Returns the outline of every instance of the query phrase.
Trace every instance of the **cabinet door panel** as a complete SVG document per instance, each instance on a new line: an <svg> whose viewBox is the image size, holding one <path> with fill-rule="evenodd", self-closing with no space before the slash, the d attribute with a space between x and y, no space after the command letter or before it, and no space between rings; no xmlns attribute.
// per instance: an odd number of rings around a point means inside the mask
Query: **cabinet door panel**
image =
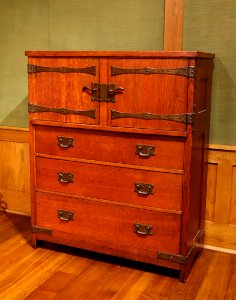
<svg viewBox="0 0 236 300"><path fill-rule="evenodd" d="M89 91L83 91L83 87L91 88L91 82L99 82L99 60L92 58L29 58L29 103L51 110L50 112L31 112L31 119L38 119L56 121L60 121L89 124L99 124L99 103L91 100L91 96Z"/></svg>
<svg viewBox="0 0 236 300"><path fill-rule="evenodd" d="M186 130L186 124L171 120L161 120L157 118L163 115L168 116L188 113L187 112L188 74L185 73L187 67L188 71L188 59L183 59L112 59L108 61L108 82L116 85L116 88L123 88L123 91L119 90L116 95L115 103L109 103L108 110L108 119L111 126L133 127L140 128L152 128L166 130L175 130L182 131Z"/></svg>

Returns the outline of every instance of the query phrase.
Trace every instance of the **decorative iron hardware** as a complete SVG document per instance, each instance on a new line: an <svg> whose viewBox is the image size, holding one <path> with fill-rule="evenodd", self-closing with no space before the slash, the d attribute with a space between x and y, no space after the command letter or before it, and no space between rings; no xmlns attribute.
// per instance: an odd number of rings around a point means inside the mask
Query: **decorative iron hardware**
<svg viewBox="0 0 236 300"><path fill-rule="evenodd" d="M108 95L112 96L113 95L120 93L121 93L125 90L124 89L123 87L119 87L117 88L112 89L114 90L110 89L108 91ZM111 84L110 85L111 87Z"/></svg>
<svg viewBox="0 0 236 300"><path fill-rule="evenodd" d="M153 184L145 183L134 183L135 189L134 187L134 191L138 193L140 195L147 195L154 194L153 190L154 186Z"/></svg>
<svg viewBox="0 0 236 300"><path fill-rule="evenodd" d="M74 212L72 211L68 211L60 209L58 209L58 217L60 220L67 221L74 220Z"/></svg>
<svg viewBox="0 0 236 300"><path fill-rule="evenodd" d="M177 122L186 124L191 125L193 124L193 119L194 113L171 114L167 115L156 114L148 113L128 113L111 110L111 118L112 120L120 118L135 118L147 120L164 120Z"/></svg>
<svg viewBox="0 0 236 300"><path fill-rule="evenodd" d="M152 232L153 226L151 225L142 224L138 223L134 223L134 232L141 235L152 235Z"/></svg>
<svg viewBox="0 0 236 300"><path fill-rule="evenodd" d="M116 66L111 66L111 76L114 76L126 74L142 74L146 75L155 74L161 74L172 75L183 76L188 78L192 78L195 77L195 67L193 66L188 66L180 68L148 68L150 67L142 68L133 68L133 69L114 67Z"/></svg>
<svg viewBox="0 0 236 300"><path fill-rule="evenodd" d="M157 254L157 258L168 260L172 261L173 262L179 263L180 264L184 264L186 260L186 258L181 255L177 255L166 253L158 252Z"/></svg>
<svg viewBox="0 0 236 300"><path fill-rule="evenodd" d="M93 102L96 98L97 100L97 94L99 86L99 84L95 83L91 83L91 88L89 88L85 86L82 88L82 91L85 92L85 91L90 93L92 98L91 98ZM95 95L96 92L96 97Z"/></svg>
<svg viewBox="0 0 236 300"><path fill-rule="evenodd" d="M84 73L96 76L96 66L93 66L81 68L60 67L51 67L41 66L30 64L28 64L28 73L30 74L42 72L49 72L68 73Z"/></svg>
<svg viewBox="0 0 236 300"><path fill-rule="evenodd" d="M155 156L155 146L149 145L136 145L136 151L135 153L139 155L141 157L146 157Z"/></svg>
<svg viewBox="0 0 236 300"><path fill-rule="evenodd" d="M187 256L178 255L166 253L160 252L157 253L157 258L168 260L169 260L176 263L180 264L184 264L187 263L188 260L191 254L194 249L194 246L193 246L188 253Z"/></svg>
<svg viewBox="0 0 236 300"><path fill-rule="evenodd" d="M186 116L186 124L189 125L194 125L194 121L195 113L187 113Z"/></svg>
<svg viewBox="0 0 236 300"><path fill-rule="evenodd" d="M74 138L66 137L58 136L57 138L58 142L57 145L62 148L65 149L72 147L74 147Z"/></svg>
<svg viewBox="0 0 236 300"><path fill-rule="evenodd" d="M29 113L30 113L49 112L62 114L65 115L70 115L68 114L76 115L80 115L95 119L96 117L96 110L90 110L82 111L69 109L63 108L54 108L42 106L37 105L29 103L28 105L28 109Z"/></svg>
<svg viewBox="0 0 236 300"><path fill-rule="evenodd" d="M121 87L116 88L115 85L116 84L107 84L91 83L91 88L84 86L82 89L82 91L89 92L91 95L91 101L108 102L115 102L115 95L119 93L122 93L124 89Z"/></svg>
<svg viewBox="0 0 236 300"><path fill-rule="evenodd" d="M52 235L52 230L50 229L36 226L32 226L32 232L35 233L40 233L50 235Z"/></svg>
<svg viewBox="0 0 236 300"><path fill-rule="evenodd" d="M58 172L58 180L59 182L68 184L69 183L73 183L74 181L74 174L70 173Z"/></svg>
<svg viewBox="0 0 236 300"><path fill-rule="evenodd" d="M115 94L110 94L109 90L114 90L115 88L115 84L100 84L99 87L99 97L97 101L104 102L115 102Z"/></svg>

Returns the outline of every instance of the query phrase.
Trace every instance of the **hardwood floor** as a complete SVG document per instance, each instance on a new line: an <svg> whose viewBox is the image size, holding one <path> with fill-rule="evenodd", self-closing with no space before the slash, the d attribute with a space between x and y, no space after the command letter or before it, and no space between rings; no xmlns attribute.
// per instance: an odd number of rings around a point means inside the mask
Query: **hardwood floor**
<svg viewBox="0 0 236 300"><path fill-rule="evenodd" d="M164 300L194 299L201 300L221 300L225 299L230 300L236 299L236 255L204 250L202 255L196 262L188 279L184 284L179 282L177 272L162 268L80 250L59 245L44 243L35 250L30 245L30 217L4 213L0 212L0 300L32 299L49 300L54 299L119 300L123 299Z"/></svg>

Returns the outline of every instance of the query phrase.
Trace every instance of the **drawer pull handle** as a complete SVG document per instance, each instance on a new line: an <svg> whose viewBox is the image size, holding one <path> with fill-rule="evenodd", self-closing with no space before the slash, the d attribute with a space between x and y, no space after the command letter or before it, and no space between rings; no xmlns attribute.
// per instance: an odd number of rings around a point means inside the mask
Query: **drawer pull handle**
<svg viewBox="0 0 236 300"><path fill-rule="evenodd" d="M58 181L62 183L72 183L74 180L74 174L70 173L58 172Z"/></svg>
<svg viewBox="0 0 236 300"><path fill-rule="evenodd" d="M57 138L58 142L57 145L62 148L65 149L72 147L74 147L74 139L69 137L65 137L59 136Z"/></svg>
<svg viewBox="0 0 236 300"><path fill-rule="evenodd" d="M152 235L152 232L153 226L151 225L142 224L138 223L134 223L134 232L141 235Z"/></svg>
<svg viewBox="0 0 236 300"><path fill-rule="evenodd" d="M139 155L141 157L146 157L155 156L155 146L149 145L136 145L136 151L135 153Z"/></svg>
<svg viewBox="0 0 236 300"><path fill-rule="evenodd" d="M67 221L74 220L74 212L72 211L68 211L60 209L58 209L58 217L60 220Z"/></svg>
<svg viewBox="0 0 236 300"><path fill-rule="evenodd" d="M153 184L139 183L134 183L135 188L134 191L138 193L140 195L147 195L154 194L153 190L154 186Z"/></svg>

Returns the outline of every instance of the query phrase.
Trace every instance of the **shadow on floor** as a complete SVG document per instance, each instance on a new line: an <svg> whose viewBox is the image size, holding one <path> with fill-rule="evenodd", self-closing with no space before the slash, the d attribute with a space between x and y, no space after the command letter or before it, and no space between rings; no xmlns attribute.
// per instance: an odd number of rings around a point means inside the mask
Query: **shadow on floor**
<svg viewBox="0 0 236 300"><path fill-rule="evenodd" d="M96 260L101 261L105 263L117 265L129 268L166 276L174 278L179 278L179 271L149 264L130 260L122 258L109 255L102 254L95 252L76 248L58 244L42 241L37 241L37 247L40 247L49 250L68 254L85 258L92 260ZM18 215L4 212L0 212L0 213L5 215L5 217L9 220L12 225L23 237L30 245L31 239L31 217L27 216ZM15 230L13 230L12 235L15 235Z"/></svg>

